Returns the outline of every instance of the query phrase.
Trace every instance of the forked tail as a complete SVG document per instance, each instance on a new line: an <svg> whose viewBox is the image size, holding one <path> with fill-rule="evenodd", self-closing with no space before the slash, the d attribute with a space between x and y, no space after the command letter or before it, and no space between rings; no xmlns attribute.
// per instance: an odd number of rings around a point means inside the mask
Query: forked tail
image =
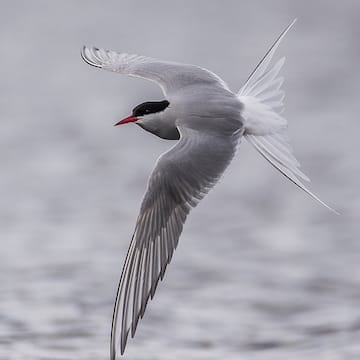
<svg viewBox="0 0 360 360"><path fill-rule="evenodd" d="M325 203L309 190L306 187L301 180L310 181L308 177L299 169L300 165L292 153L292 149L286 136L287 120L281 115L283 108L283 100L285 96L284 92L281 88L284 79L278 75L285 61L284 57L277 61L273 67L268 70L269 64L278 46L286 34L296 21L296 18L280 35L251 74L244 85L237 94L244 107L242 114L245 121L245 127L244 136L264 158L292 182L328 209L338 214L339 213Z"/></svg>

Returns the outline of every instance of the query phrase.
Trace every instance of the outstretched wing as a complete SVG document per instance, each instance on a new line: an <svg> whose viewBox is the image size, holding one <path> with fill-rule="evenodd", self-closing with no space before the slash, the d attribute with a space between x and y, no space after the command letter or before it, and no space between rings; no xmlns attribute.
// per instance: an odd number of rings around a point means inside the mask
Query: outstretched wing
<svg viewBox="0 0 360 360"><path fill-rule="evenodd" d="M159 280L163 278L166 267L170 262L187 216L191 208L197 204L217 181L222 174L234 155L240 134L240 130L228 135L209 134L182 126L178 127L181 137L178 143L159 158L148 182L148 187L143 200L132 239L123 269L117 293L113 317L111 337L111 360L115 359L116 349L120 339L120 351L124 352L129 332L134 336L138 321L144 314L148 300L153 297Z"/></svg>
<svg viewBox="0 0 360 360"><path fill-rule="evenodd" d="M170 94L186 86L194 84L208 84L214 86L219 86L228 89L224 81L215 74L208 70L194 65L182 64L174 62L162 61L148 57L123 53L91 47L84 46L81 53L83 60L90 65L110 71L131 76L143 78L157 83L162 89L165 94Z"/></svg>

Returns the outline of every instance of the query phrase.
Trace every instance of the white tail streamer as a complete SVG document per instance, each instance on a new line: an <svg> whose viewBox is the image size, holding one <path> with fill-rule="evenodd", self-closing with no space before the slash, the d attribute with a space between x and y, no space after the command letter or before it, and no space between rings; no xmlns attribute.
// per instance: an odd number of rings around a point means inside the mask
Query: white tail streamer
<svg viewBox="0 0 360 360"><path fill-rule="evenodd" d="M244 125L245 127L244 136L257 151L279 171L292 182L321 204L330 210L338 214L335 210L322 201L305 186L300 179L306 181L310 181L308 177L299 169L300 165L294 156L285 132L287 125L287 121L281 114L283 107L283 101L285 94L281 87L283 83L283 78L279 76L280 71L285 61L285 57L278 60L273 67L268 70L269 65L272 58L281 41L297 19L295 19L280 35L251 74L244 85L237 94L239 99L243 105L243 110L242 115L245 121Z"/></svg>

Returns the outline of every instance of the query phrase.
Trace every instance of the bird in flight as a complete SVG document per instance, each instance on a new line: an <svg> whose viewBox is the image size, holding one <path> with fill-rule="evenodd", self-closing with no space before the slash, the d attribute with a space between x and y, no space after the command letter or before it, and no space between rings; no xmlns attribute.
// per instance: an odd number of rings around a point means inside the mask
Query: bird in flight
<svg viewBox="0 0 360 360"><path fill-rule="evenodd" d="M143 317L149 299L153 297L159 281L163 279L166 268L170 262L188 214L217 182L231 161L242 137L249 141L260 154L288 179L328 209L333 210L305 187L302 181L309 181L308 177L299 169L300 165L294 156L286 136L287 121L282 115L284 92L282 88L283 78L278 75L286 58L282 58L269 68L270 62L278 46L295 21L295 19L280 35L237 93L232 92L224 81L214 73L198 66L154 59L149 57L119 53L94 47L83 47L81 54L83 60L91 66L122 74L149 80L158 84L164 93L165 99L161 101L149 101L135 107L130 115L114 125L134 123L155 135L167 140L178 140L175 145L159 157L149 179L123 268L116 296L111 329L110 358L115 360L118 347L123 355L129 333L134 336L139 319Z"/></svg>

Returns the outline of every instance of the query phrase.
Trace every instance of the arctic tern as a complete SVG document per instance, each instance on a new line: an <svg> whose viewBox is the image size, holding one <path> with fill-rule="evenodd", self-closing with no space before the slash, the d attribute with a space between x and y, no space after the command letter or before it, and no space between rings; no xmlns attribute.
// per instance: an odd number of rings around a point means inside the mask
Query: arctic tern
<svg viewBox="0 0 360 360"><path fill-rule="evenodd" d="M279 44L296 20L294 20L280 35L251 74L238 93L232 92L221 78L207 69L192 65L158 60L148 57L115 52L94 47L83 47L81 54L84 61L90 65L117 73L143 78L158 83L165 96L165 100L145 102L135 107L131 115L115 124L135 123L144 129L164 139L179 140L172 148L160 156L149 179L121 276L116 297L113 315L110 346L110 358L115 360L118 345L123 355L129 332L134 336L139 319L143 317L149 298L153 298L158 282L163 279L166 268L170 262L188 214L217 182L231 161L242 136L249 141L259 153L292 182L330 210L335 211L306 188L302 181L309 181L308 177L299 169L300 165L293 154L285 133L288 121L282 116L284 92L281 88L284 79L278 75L286 58L282 58L269 68L269 64Z"/></svg>

